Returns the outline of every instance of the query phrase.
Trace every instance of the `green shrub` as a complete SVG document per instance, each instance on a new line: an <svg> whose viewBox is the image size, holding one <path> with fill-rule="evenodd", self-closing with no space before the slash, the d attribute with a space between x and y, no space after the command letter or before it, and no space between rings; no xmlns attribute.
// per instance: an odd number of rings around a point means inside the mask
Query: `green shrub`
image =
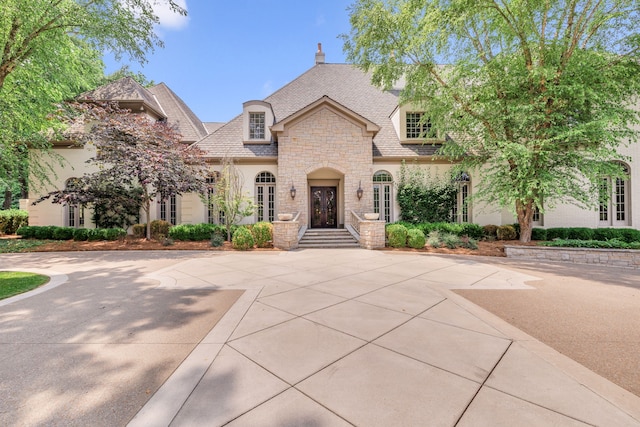
<svg viewBox="0 0 640 427"><path fill-rule="evenodd" d="M519 223L515 223L511 225L514 228L516 235L517 236L513 239L519 239L520 235L520 227Z"/></svg>
<svg viewBox="0 0 640 427"><path fill-rule="evenodd" d="M104 229L103 233L105 240L111 241L122 240L124 239L127 233L125 229L119 228L107 228L109 229Z"/></svg>
<svg viewBox="0 0 640 427"><path fill-rule="evenodd" d="M225 240L222 234L215 232L214 232L211 237L211 246L214 247L218 247L222 246Z"/></svg>
<svg viewBox="0 0 640 427"><path fill-rule="evenodd" d="M150 228L151 234L151 238L157 240L161 240L169 235L169 231L172 225L168 222L163 220L152 220Z"/></svg>
<svg viewBox="0 0 640 427"><path fill-rule="evenodd" d="M545 246L556 247L565 247L588 248L618 249L640 249L640 242L633 242L629 243L619 239L603 240L583 240L561 239L540 243Z"/></svg>
<svg viewBox="0 0 640 427"><path fill-rule="evenodd" d="M467 236L473 239L481 239L484 235L484 231L483 227L477 224L469 223L464 223L460 225L462 229L461 236Z"/></svg>
<svg viewBox="0 0 640 427"><path fill-rule="evenodd" d="M21 227L28 225L28 212L23 210L15 209L11 209L7 210L0 210L0 235L5 234L14 234Z"/></svg>
<svg viewBox="0 0 640 427"><path fill-rule="evenodd" d="M548 240L561 239L567 239L569 234L567 228L551 228L547 229L547 236Z"/></svg>
<svg viewBox="0 0 640 427"><path fill-rule="evenodd" d="M88 240L89 234L89 229L80 228L78 229L74 229L73 236L73 240L78 241L84 241Z"/></svg>
<svg viewBox="0 0 640 427"><path fill-rule="evenodd" d="M400 224L392 224L387 228L389 245L391 247L398 248L406 247L408 229L404 225Z"/></svg>
<svg viewBox="0 0 640 427"><path fill-rule="evenodd" d="M439 231L435 230L429 233L427 240L427 244L432 247L437 248L441 247L442 245L442 241L441 234Z"/></svg>
<svg viewBox="0 0 640 427"><path fill-rule="evenodd" d="M132 232L134 237L139 238L144 238L146 234L146 224L134 224L132 228Z"/></svg>
<svg viewBox="0 0 640 427"><path fill-rule="evenodd" d="M44 240L52 240L53 238L53 233L56 227L54 226L37 226L36 228L34 237L37 239Z"/></svg>
<svg viewBox="0 0 640 427"><path fill-rule="evenodd" d="M187 241L200 241L209 240L214 232L218 227L217 225L205 223L199 224L182 224L171 227L169 231L169 237L176 240Z"/></svg>
<svg viewBox="0 0 640 427"><path fill-rule="evenodd" d="M483 228L483 237L493 238L497 238L497 231L498 227L499 226L490 224L491 225L485 225L481 228Z"/></svg>
<svg viewBox="0 0 640 427"><path fill-rule="evenodd" d="M471 238L467 236L464 236L460 238L459 246L466 248L475 250L478 249L478 241L475 239Z"/></svg>
<svg viewBox="0 0 640 427"><path fill-rule="evenodd" d="M454 249L457 248L460 244L460 238L458 235L451 233L446 233L441 236L442 242L443 245L450 249Z"/></svg>
<svg viewBox="0 0 640 427"><path fill-rule="evenodd" d="M58 240L69 240L73 238L73 234L75 230L75 228L67 227L56 227L53 231L53 236L52 234L53 239Z"/></svg>
<svg viewBox="0 0 640 427"><path fill-rule="evenodd" d="M511 225L503 225L505 226L500 226L498 227L496 232L498 240L515 240L517 236L517 234L515 228Z"/></svg>
<svg viewBox="0 0 640 427"><path fill-rule="evenodd" d="M16 232L16 234L26 239L30 238L34 238L35 236L36 227L32 226L21 226Z"/></svg>
<svg viewBox="0 0 640 427"><path fill-rule="evenodd" d="M106 229L100 229L96 228L98 229L89 229L88 236L88 241L97 241L106 240Z"/></svg>
<svg viewBox="0 0 640 427"><path fill-rule="evenodd" d="M234 249L243 250L248 250L254 247L255 243L253 236L251 232L248 228L244 227L240 227L235 230L232 239L232 244Z"/></svg>
<svg viewBox="0 0 640 427"><path fill-rule="evenodd" d="M621 235L623 240L628 243L639 242L640 242L640 230L627 228L620 228L622 229L618 229Z"/></svg>
<svg viewBox="0 0 640 427"><path fill-rule="evenodd" d="M572 227L567 229L567 238L575 240L593 240L595 234L593 229L581 227Z"/></svg>
<svg viewBox="0 0 640 427"><path fill-rule="evenodd" d="M410 248L419 249L424 247L426 243L425 235L421 230L417 229L411 229L407 231L407 243Z"/></svg>
<svg viewBox="0 0 640 427"><path fill-rule="evenodd" d="M269 247L271 242L273 238L273 225L268 222L258 222L253 226L251 230L253 234L257 248L264 248Z"/></svg>
<svg viewBox="0 0 640 427"><path fill-rule="evenodd" d="M547 230L543 228L533 228L532 231L531 238L532 240L541 241L547 240Z"/></svg>

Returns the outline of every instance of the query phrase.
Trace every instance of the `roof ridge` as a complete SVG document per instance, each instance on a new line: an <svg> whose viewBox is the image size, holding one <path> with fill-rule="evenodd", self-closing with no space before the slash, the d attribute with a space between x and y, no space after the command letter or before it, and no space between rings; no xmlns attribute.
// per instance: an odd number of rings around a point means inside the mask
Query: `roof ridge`
<svg viewBox="0 0 640 427"><path fill-rule="evenodd" d="M174 100L177 107L191 123L194 127L199 128L205 138L209 133L204 124L197 114L191 110L189 106L164 82L160 82L151 89L161 86L165 89L170 97ZM191 116L195 117L197 119L197 123L193 120ZM164 109L160 103L159 104L164 111Z"/></svg>

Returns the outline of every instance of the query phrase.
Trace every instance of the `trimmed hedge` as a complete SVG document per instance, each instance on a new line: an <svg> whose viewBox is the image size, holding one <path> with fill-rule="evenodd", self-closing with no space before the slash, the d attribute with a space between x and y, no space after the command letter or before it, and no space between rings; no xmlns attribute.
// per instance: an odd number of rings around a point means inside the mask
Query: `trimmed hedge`
<svg viewBox="0 0 640 427"><path fill-rule="evenodd" d="M17 234L26 239L31 238L42 240L72 240L81 241L92 240L90 241L106 240L113 241L123 239L126 235L126 230L120 228L102 229L77 229L69 227L47 226L24 226L17 229Z"/></svg>
<svg viewBox="0 0 640 427"><path fill-rule="evenodd" d="M617 239L613 239L604 241L596 240L586 240L564 239L550 241L540 243L544 246L553 247L564 247L587 248L619 249L640 249L640 241L628 242Z"/></svg>
<svg viewBox="0 0 640 427"><path fill-rule="evenodd" d="M169 237L175 240L184 241L201 241L210 240L213 234L217 232L220 232L224 233L225 231L221 226L214 224L203 223L199 224L184 224L173 226L169 231Z"/></svg>
<svg viewBox="0 0 640 427"><path fill-rule="evenodd" d="M539 241L548 240L547 230L543 228L532 228L532 230L531 239L534 240Z"/></svg>
<svg viewBox="0 0 640 427"><path fill-rule="evenodd" d="M23 210L15 209L10 209L8 210L0 210L0 235L5 234L15 234L17 230L21 227L28 225L28 212Z"/></svg>

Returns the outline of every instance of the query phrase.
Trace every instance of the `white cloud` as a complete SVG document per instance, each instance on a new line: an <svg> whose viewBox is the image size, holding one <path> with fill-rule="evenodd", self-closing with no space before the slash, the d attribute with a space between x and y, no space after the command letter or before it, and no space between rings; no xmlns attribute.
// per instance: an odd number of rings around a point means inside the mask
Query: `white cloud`
<svg viewBox="0 0 640 427"><path fill-rule="evenodd" d="M184 16L172 11L168 4L167 0L155 0L153 5L154 11L159 18L160 23L160 27L169 29L178 30L187 26L189 20L188 16ZM174 0L174 2L184 9L187 10L186 0Z"/></svg>

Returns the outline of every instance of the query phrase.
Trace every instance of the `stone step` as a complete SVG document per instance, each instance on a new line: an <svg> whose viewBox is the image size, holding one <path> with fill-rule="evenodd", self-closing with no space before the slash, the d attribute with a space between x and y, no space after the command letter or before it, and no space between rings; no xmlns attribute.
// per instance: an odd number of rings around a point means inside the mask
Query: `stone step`
<svg viewBox="0 0 640 427"><path fill-rule="evenodd" d="M355 248L359 247L359 242L345 229L308 229L300 240L299 245L300 248Z"/></svg>

